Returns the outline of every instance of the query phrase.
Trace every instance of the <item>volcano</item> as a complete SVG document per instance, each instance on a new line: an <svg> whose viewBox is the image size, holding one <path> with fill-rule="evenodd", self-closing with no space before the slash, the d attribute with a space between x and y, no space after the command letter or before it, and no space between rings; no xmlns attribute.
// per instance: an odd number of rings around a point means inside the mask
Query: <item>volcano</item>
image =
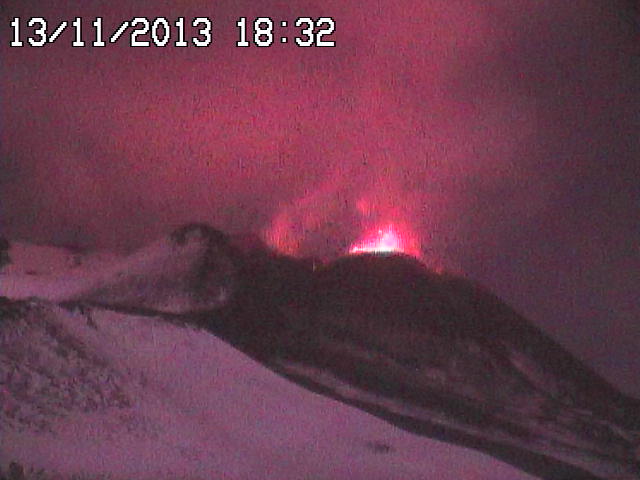
<svg viewBox="0 0 640 480"><path fill-rule="evenodd" d="M479 479L640 479L640 402L619 392L544 333L487 290L466 278L431 271L415 257L384 248L383 255L361 251L326 264L281 255L255 242L251 247L206 225L188 225L128 256L84 253L9 243L7 262L0 272L0 379L2 386L0 466L22 475L95 478L370 479Z"/></svg>

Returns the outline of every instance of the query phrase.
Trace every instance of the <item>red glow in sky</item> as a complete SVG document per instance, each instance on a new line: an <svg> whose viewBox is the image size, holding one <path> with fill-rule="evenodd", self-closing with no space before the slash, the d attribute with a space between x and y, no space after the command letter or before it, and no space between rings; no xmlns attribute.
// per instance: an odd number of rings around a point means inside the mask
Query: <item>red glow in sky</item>
<svg viewBox="0 0 640 480"><path fill-rule="evenodd" d="M411 238L406 232L400 232L394 224L389 224L366 236L361 240L353 244L349 250L349 254L370 253L403 253L414 256L419 257L419 252Z"/></svg>
<svg viewBox="0 0 640 480"><path fill-rule="evenodd" d="M636 11L629 1L543 2L538 0L382 2L373 9L365 2L188 1L82 2L5 0L0 3L5 28L0 47L0 234L7 239L132 251L188 222L205 222L231 235L260 231L268 245L282 254L326 259L381 243L383 251L401 251L422 258L429 267L458 271L483 283L585 358L598 359L596 368L640 396L637 315L638 267L637 189L640 48ZM115 32L123 20L141 15L174 20L206 16L214 20L214 43L208 48L174 48L174 35L166 48L130 48L125 37L105 48L93 48L93 18L104 17L104 34ZM335 48L299 48L294 41L279 43L280 38L304 35L290 24L300 16L335 18ZM37 16L49 21L48 37L60 21L82 17L85 48L72 47L76 30L70 27L46 48L32 48L26 38L39 38L24 22ZM277 44L267 48L238 48L238 18L272 17ZM12 18L21 18L23 48L12 48ZM377 238L391 222L398 242ZM550 300L549 289L564 292Z"/></svg>

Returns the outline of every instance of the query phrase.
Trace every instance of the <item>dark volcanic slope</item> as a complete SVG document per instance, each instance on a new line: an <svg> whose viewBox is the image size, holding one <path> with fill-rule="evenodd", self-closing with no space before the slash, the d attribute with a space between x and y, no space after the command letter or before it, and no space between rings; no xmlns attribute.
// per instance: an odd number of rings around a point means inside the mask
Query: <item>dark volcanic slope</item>
<svg viewBox="0 0 640 480"><path fill-rule="evenodd" d="M532 362L518 369L526 381L546 391L550 395L574 406L592 410L611 421L625 423L635 430L640 430L640 402L623 395L570 354L562 347L495 296L473 282L447 274L437 274L428 270L418 261L402 255L383 256L370 255L344 258L317 273L313 292L318 300L316 306L321 315L326 316L335 327L352 333L365 332L370 339L382 339L378 343L397 355L399 361L417 360L436 363L453 353L453 345L465 342L471 351L480 347L499 364L512 365L516 356L523 362ZM479 388L489 372L480 369ZM355 324L343 321L344 317L355 320ZM406 336L415 339L408 342Z"/></svg>
<svg viewBox="0 0 640 480"><path fill-rule="evenodd" d="M541 477L550 479L637 478L640 416L639 401L624 396L492 294L466 279L432 272L416 260L402 255L363 255L346 257L313 272L306 263L266 254L255 257L245 265L245 285L231 314L212 317L209 326L213 331L277 371L315 390L359 407L410 431L480 449Z"/></svg>

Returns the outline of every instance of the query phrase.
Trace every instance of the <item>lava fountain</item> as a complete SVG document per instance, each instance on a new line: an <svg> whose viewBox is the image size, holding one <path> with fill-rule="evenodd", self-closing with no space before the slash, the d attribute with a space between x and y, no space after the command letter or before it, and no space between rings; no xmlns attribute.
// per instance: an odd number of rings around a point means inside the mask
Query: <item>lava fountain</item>
<svg viewBox="0 0 640 480"><path fill-rule="evenodd" d="M401 230L395 225L390 223L365 236L360 240L352 245L349 249L349 254L374 253L383 254L398 253L402 253L420 258L420 250L414 236L407 230Z"/></svg>

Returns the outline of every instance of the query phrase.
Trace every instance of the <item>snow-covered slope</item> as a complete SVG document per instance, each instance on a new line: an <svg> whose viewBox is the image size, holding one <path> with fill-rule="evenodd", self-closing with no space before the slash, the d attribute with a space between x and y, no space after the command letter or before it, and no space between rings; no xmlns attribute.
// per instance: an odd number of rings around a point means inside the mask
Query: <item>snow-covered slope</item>
<svg viewBox="0 0 640 480"><path fill-rule="evenodd" d="M282 378L205 331L175 325L158 318L129 315L98 308L69 311L41 301L3 303L0 342L0 382L2 386L2 410L0 414L0 463L6 469L10 462L67 476L109 474L108 478L151 479L342 479L349 480L426 479L512 480L533 478L485 455L406 432L357 409L308 391Z"/></svg>
<svg viewBox="0 0 640 480"><path fill-rule="evenodd" d="M549 479L639 479L640 409L638 401L622 395L492 295L466 280L432 272L416 261L402 256L362 256L345 258L322 268L256 248L235 248L223 234L203 225L190 225L127 257L40 275L24 275L18 266L0 271L0 296L6 297L0 306L0 466L6 469L10 461L63 474L107 474L114 478L471 479L530 478L524 471Z"/></svg>

